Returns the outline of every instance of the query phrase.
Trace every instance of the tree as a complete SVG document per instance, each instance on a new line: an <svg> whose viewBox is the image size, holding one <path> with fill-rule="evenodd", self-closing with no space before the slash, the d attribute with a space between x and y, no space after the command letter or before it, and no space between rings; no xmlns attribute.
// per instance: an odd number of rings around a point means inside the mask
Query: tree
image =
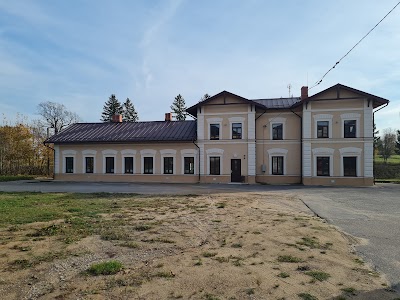
<svg viewBox="0 0 400 300"><path fill-rule="evenodd" d="M66 127L81 120L79 116L75 113L66 109L66 107L62 104L57 103L49 101L39 103L37 108L38 114L42 116L45 122L45 126L53 129L55 134L56 134Z"/></svg>
<svg viewBox="0 0 400 300"><path fill-rule="evenodd" d="M186 107L184 98L179 94L175 97L175 99L173 103L170 107L173 113L175 113L175 116L176 120L180 121L185 120L187 115L186 111L187 107Z"/></svg>
<svg viewBox="0 0 400 300"><path fill-rule="evenodd" d="M103 113L102 111L101 121L106 122L111 122L112 120L112 116L115 115L121 115L123 112L123 108L121 104L114 94L111 94L108 101L106 101L103 107Z"/></svg>
<svg viewBox="0 0 400 300"><path fill-rule="evenodd" d="M379 153L383 159L386 164L388 158L394 153L396 146L396 135L393 130L389 128L390 129L385 129L382 137L381 138L379 148Z"/></svg>
<svg viewBox="0 0 400 300"><path fill-rule="evenodd" d="M380 144L381 140L380 142L379 130L376 129L376 125L374 122L373 129L373 136L374 138L373 143L374 151L374 155L379 152Z"/></svg>
<svg viewBox="0 0 400 300"><path fill-rule="evenodd" d="M202 96L199 102L201 102L210 98L212 97L207 93L205 94L203 95L205 96Z"/></svg>
<svg viewBox="0 0 400 300"><path fill-rule="evenodd" d="M123 121L126 122L138 122L139 120L138 114L137 113L132 102L131 102L129 98L127 98L125 102L123 104L123 113L122 111Z"/></svg>
<svg viewBox="0 0 400 300"><path fill-rule="evenodd" d="M396 151L395 149L396 154L400 155L400 130L397 130L397 134L396 147Z"/></svg>

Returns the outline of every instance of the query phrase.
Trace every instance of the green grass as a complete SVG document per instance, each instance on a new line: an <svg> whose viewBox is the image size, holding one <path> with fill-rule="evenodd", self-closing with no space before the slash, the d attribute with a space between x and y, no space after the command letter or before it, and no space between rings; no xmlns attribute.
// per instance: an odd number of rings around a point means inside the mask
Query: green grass
<svg viewBox="0 0 400 300"><path fill-rule="evenodd" d="M298 293L298 297L304 300L318 300L318 298L308 293L300 293L299 295Z"/></svg>
<svg viewBox="0 0 400 300"><path fill-rule="evenodd" d="M35 176L21 175L1 175L0 178L0 182L12 181L23 180L31 180L35 178Z"/></svg>
<svg viewBox="0 0 400 300"><path fill-rule="evenodd" d="M400 155L392 155L387 161L387 163L396 164L400 164ZM382 163L384 162L383 158L381 156L377 155L376 155L374 159L375 159L375 162Z"/></svg>
<svg viewBox="0 0 400 300"><path fill-rule="evenodd" d="M277 275L277 276L283 278L287 278L291 276L289 274L285 272L282 272Z"/></svg>
<svg viewBox="0 0 400 300"><path fill-rule="evenodd" d="M330 279L330 274L326 273L327 272L317 271L308 271L303 274L305 274L311 277L315 280L322 281L320 282L327 280L329 277Z"/></svg>
<svg viewBox="0 0 400 300"><path fill-rule="evenodd" d="M112 260L114 261L110 261L91 265L87 270L88 273L95 276L102 275L112 275L118 273L123 267L122 263L118 261Z"/></svg>
<svg viewBox="0 0 400 300"><path fill-rule="evenodd" d="M298 263L303 261L303 260L297 257L289 255L281 255L283 256L279 256L278 259L279 262Z"/></svg>

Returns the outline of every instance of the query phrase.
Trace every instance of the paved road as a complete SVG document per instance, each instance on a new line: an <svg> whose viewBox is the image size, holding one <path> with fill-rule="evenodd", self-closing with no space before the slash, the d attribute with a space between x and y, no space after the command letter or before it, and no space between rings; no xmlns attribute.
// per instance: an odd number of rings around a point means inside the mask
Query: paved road
<svg viewBox="0 0 400 300"><path fill-rule="evenodd" d="M223 184L164 184L112 183L80 183L51 181L47 182L35 181L0 182L0 191L73 192L87 193L98 192L112 192L150 194L186 194L258 191L279 191L300 196L304 203L317 214L351 235L368 240L368 244L355 247L360 255L373 264L380 271L386 274L393 287L400 292L400 185L390 184L382 184L372 187L355 188L345 187L317 187L285 186L245 185Z"/></svg>

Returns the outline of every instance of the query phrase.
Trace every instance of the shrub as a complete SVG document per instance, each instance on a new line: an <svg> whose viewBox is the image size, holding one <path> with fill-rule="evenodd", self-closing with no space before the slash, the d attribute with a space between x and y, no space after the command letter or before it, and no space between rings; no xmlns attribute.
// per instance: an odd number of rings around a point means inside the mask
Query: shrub
<svg viewBox="0 0 400 300"><path fill-rule="evenodd" d="M112 275L118 273L123 267L122 263L118 261L113 260L113 261L104 262L96 264L91 265L88 269L88 273L95 276L100 275Z"/></svg>

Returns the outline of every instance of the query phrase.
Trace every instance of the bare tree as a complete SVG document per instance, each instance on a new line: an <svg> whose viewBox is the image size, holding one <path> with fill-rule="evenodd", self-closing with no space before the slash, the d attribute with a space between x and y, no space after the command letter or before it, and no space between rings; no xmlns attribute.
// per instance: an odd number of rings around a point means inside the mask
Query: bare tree
<svg viewBox="0 0 400 300"><path fill-rule="evenodd" d="M390 128L383 130L383 134L381 137L379 145L379 153L383 159L386 164L387 161L389 157L392 156L395 151L396 145L396 135L394 130Z"/></svg>
<svg viewBox="0 0 400 300"><path fill-rule="evenodd" d="M42 116L44 120L47 127L54 129L54 133L56 134L66 127L81 120L79 116L74 112L69 111L63 104L61 104L49 101L45 101L40 103L37 108L38 114Z"/></svg>

